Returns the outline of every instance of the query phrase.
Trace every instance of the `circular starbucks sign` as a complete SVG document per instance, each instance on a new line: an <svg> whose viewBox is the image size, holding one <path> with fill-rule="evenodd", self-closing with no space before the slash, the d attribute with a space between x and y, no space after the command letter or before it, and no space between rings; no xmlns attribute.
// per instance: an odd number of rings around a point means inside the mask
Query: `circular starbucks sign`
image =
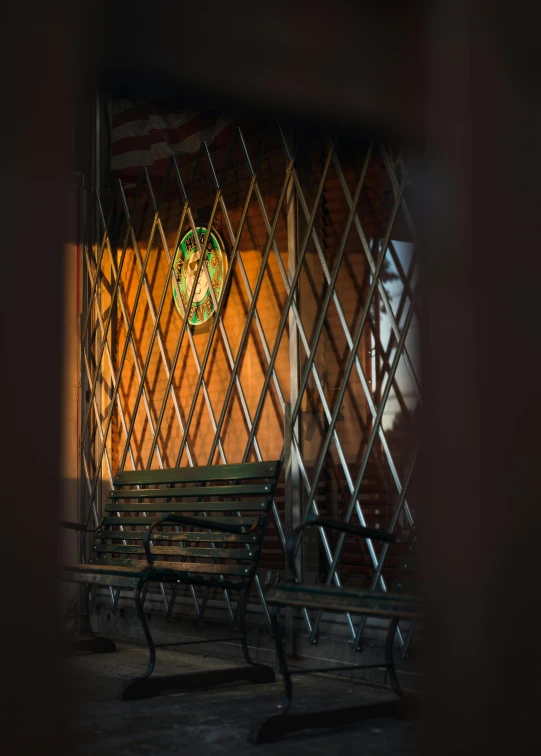
<svg viewBox="0 0 541 756"><path fill-rule="evenodd" d="M208 230L205 226L195 228L200 241L201 249L205 251L207 258L207 265L208 277L202 267L199 277L195 280L199 264L200 257L193 230L188 231L179 243L174 261L174 273L179 288L172 281L174 302L180 315L184 317L192 291L196 287L188 316L188 323L194 326L204 325L214 312L214 305L210 291L211 284L218 303L223 293L223 287L228 265L223 242L216 232L212 230L207 240Z"/></svg>

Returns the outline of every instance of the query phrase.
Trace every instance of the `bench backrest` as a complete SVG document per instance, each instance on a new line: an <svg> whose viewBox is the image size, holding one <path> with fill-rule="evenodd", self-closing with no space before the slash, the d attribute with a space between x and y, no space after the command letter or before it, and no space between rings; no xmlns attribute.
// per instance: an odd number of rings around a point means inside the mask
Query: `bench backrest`
<svg viewBox="0 0 541 756"><path fill-rule="evenodd" d="M260 554L261 544L280 470L280 461L151 470L117 472L105 511L103 526L98 530L92 563L141 567L146 561L142 540L149 525L168 512L208 519L209 527L159 526L152 532L152 552L155 557L155 565L217 577L226 576L242 580L253 577ZM241 525L245 531L257 524L252 532L230 533L212 530L212 522Z"/></svg>

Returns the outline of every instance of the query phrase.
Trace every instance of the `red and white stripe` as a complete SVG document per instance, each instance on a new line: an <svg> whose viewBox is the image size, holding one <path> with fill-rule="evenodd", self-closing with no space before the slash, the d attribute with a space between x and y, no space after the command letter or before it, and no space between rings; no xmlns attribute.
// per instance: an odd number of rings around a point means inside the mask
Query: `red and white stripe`
<svg viewBox="0 0 541 756"><path fill-rule="evenodd" d="M154 103L137 103L127 99L117 99L112 102L110 119L111 123L111 169L114 175L137 175L142 167L146 167L154 173L162 173L171 155L188 156L196 154L203 142L212 143L232 123L230 119L212 111L200 112L189 110L176 111Z"/></svg>

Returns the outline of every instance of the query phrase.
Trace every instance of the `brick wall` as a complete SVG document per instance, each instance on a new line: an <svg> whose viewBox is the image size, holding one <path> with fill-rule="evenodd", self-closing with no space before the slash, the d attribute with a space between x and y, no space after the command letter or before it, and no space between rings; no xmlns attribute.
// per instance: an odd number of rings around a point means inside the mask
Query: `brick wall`
<svg viewBox="0 0 541 756"><path fill-rule="evenodd" d="M146 273L152 308L143 285L136 303L141 276L140 260L145 260L155 217L148 191L144 186L136 202L136 189L127 192L127 203L135 202L134 225L138 252L131 239L124 257L119 284L129 319L134 313L133 344L126 351L119 383L119 393L128 429L133 421L132 450L136 467L160 466L156 452L150 457L153 435L148 416L149 411L155 427L161 417L158 440L164 466L176 465L182 437L163 359L172 365L183 323L174 305L167 253L158 232L153 237ZM370 281L367 262L357 232L351 230L336 287L345 320L353 335L360 321ZM331 412L343 381L349 350L336 306L331 301L314 363L320 376ZM350 377L336 428L353 478L356 474L370 427L364 391L354 368ZM314 223L328 268L332 273L349 210L335 169L331 166ZM372 158L357 210L367 238L384 236L389 210L382 199L392 191L379 157ZM311 343L327 286L314 241L309 241L299 283L298 305L307 341ZM271 352L287 294L275 255L272 251L257 301L257 311ZM256 284L267 239L264 216L253 194L238 248L252 292ZM324 411L311 377L302 403L301 428L303 455L309 474L316 461L327 429ZM252 321L238 374L250 414L253 418L268 364L255 325ZM287 168L282 146L271 139L257 175L265 210L272 222ZM231 352L236 357L250 304L239 268L236 264L223 311L223 321ZM215 334L204 378L216 421L220 415L231 372L224 340L219 328ZM179 235L189 228L186 218L180 229L183 205L176 178L172 173L164 187L153 181L155 196L163 196L160 210L169 256L174 254ZM256 434L263 459L279 457L283 447L283 415L272 380ZM184 425L199 376L190 341L185 333L173 372L172 387ZM241 151L236 149L222 191L232 230L236 234L251 177ZM335 450L331 446L317 498L321 511L342 517L349 500ZM217 452L209 459L214 432L201 389L187 439L193 465L222 461ZM220 436L227 462L240 461L245 451L248 432L239 396L234 388ZM323 141L312 138L299 156L298 173L310 208L315 196L325 156ZM203 162L189 200L197 224L206 225L215 195L210 168ZM114 472L122 462L127 432L115 405L108 444ZM289 334L286 326L276 361L276 372L284 400L290 400ZM339 155L349 189L354 194L366 150L361 147ZM127 327L118 304L113 316L113 359L117 373L126 347ZM284 563L274 524L270 524L263 567L280 569ZM148 410L143 396L136 407L139 384L137 360L141 371L146 363L154 327L153 313L160 309L164 287L165 295L159 321L158 338L154 339L144 383ZM275 235L284 268L288 270L286 208L282 208ZM212 319L207 325L190 331L200 362L208 343ZM370 332L367 326L358 353L366 374L370 379ZM231 245L228 220L220 208L216 214L217 228L229 249ZM226 148L212 153L217 174L226 160ZM260 134L254 133L247 139L251 157L256 153ZM301 209L298 213L298 239L302 244L306 223ZM194 161L181 167L182 178L188 186ZM125 224L120 222L117 261L120 265ZM372 467L369 484L374 489L383 484ZM105 271L111 288L115 284L112 269ZM283 491L278 491L277 504L283 514ZM300 366L302 372L306 354L300 346ZM187 448L179 463L189 465ZM128 455L125 465L129 470L133 463Z"/></svg>

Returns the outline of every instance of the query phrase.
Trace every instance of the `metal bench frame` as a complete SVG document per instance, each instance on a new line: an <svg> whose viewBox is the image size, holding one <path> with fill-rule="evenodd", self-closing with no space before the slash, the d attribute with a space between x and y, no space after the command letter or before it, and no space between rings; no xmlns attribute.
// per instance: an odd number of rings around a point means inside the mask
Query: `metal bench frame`
<svg viewBox="0 0 541 756"><path fill-rule="evenodd" d="M259 683L275 682L275 672L270 666L252 662L246 636L246 610L259 559L261 545L281 467L280 461L122 472L115 476L106 513L97 529L89 530L77 523L61 522L62 527L96 534L92 560L87 564L70 565L61 569L62 581L133 589L137 613L149 649L149 659L146 672L122 690L123 701L147 697L170 691L191 689L237 680ZM205 639L155 644L143 607L146 591L151 582L204 587L209 591L213 587L237 593L238 599L232 623L237 634L234 638ZM156 662L156 648L223 641L239 640L247 665L226 669L151 678ZM79 642L74 648L96 652L116 651L113 640L94 637ZM112 530L116 527L144 526L145 530ZM160 554L179 558L179 562L160 561ZM176 529L174 533L155 530L170 526ZM169 546L155 547L155 541L169 542ZM142 559L121 559L135 554ZM93 635L89 614L87 606L87 621ZM124 500L138 499L136 504ZM161 486L149 490L148 485ZM154 518L148 512L160 515ZM123 540L122 546L114 543Z"/></svg>
<svg viewBox="0 0 541 756"><path fill-rule="evenodd" d="M277 657L284 684L283 712L253 726L248 737L249 741L257 744L278 741L289 733L304 729L343 726L379 716L409 717L418 715L418 700L404 694L396 673L394 657L395 636L400 619L418 621L421 617L421 606L419 597L412 594L402 593L388 593L335 588L327 585L305 586L296 581L296 555L302 533L306 527L324 527L384 542L411 546L417 539L416 531L413 527L407 540L401 541L391 533L311 515L293 531L287 542L287 559L293 581L277 587L267 593L266 600L270 610ZM293 698L293 674L288 665L279 621L280 611L282 607L310 608L328 612L347 611L351 613L390 618L384 649L384 660L377 664L341 665L339 670L354 670L385 667L392 687L399 698L386 702L305 713L291 713ZM299 670L300 673L334 671L336 668Z"/></svg>

